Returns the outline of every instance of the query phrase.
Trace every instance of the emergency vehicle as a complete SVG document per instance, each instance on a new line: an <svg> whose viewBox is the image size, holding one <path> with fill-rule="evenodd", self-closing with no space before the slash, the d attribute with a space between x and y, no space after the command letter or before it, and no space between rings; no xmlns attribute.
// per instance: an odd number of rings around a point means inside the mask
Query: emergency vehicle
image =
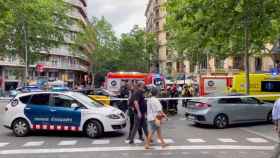
<svg viewBox="0 0 280 158"><path fill-rule="evenodd" d="M249 75L250 81L250 95L257 95L280 94L280 76L267 73L254 73L256 74L251 74ZM235 93L241 93L245 94L246 88L246 80L245 73L239 73L241 74L234 75L232 81L232 87L230 90L230 92ZM273 96L269 97L263 97L259 98L260 100L272 102L273 102L280 97L278 96Z"/></svg>
<svg viewBox="0 0 280 158"><path fill-rule="evenodd" d="M113 92L119 92L121 87L124 82L129 82L136 83L140 81L145 82L145 85L149 86L153 86L163 88L165 87L165 80L164 76L160 74L150 73L129 72L114 72L116 73L109 72L106 77L105 86L106 89Z"/></svg>
<svg viewBox="0 0 280 158"><path fill-rule="evenodd" d="M12 129L14 134L19 137L27 136L30 131L46 130L47 131L73 131L77 132L80 131L85 133L88 137L93 138L97 137L103 134L103 132L110 132L122 130L126 125L126 117L124 113L116 108L109 106L105 106L78 92L63 92L65 93L57 92L35 92L33 93L28 93L20 94L17 96L6 106L3 118L5 127Z"/></svg>
<svg viewBox="0 0 280 158"><path fill-rule="evenodd" d="M230 76L202 76L200 79L200 87L199 93L200 91L200 96L213 95L222 95L228 93L228 89L232 86L232 77Z"/></svg>

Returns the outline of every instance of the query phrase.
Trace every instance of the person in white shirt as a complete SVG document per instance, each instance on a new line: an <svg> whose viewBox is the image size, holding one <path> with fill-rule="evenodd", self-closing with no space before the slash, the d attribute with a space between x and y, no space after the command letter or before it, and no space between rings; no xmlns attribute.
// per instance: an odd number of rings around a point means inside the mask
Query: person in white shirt
<svg viewBox="0 0 280 158"><path fill-rule="evenodd" d="M162 148L166 146L166 143L165 143L161 133L161 122L163 118L167 118L166 114L162 112L162 106L160 102L156 97L157 95L158 97L158 91L156 88L152 88L151 93L152 97L147 100L147 118L150 130L149 128L149 130L145 145L145 149L150 149L150 144L153 136L155 132L157 132L158 140L160 140Z"/></svg>
<svg viewBox="0 0 280 158"><path fill-rule="evenodd" d="M279 99L275 102L272 112L272 117L274 124L274 129L277 133L278 134L278 138L280 138L280 99ZM270 158L278 158L280 155L280 143L279 140L277 145L278 146L276 146L272 157Z"/></svg>

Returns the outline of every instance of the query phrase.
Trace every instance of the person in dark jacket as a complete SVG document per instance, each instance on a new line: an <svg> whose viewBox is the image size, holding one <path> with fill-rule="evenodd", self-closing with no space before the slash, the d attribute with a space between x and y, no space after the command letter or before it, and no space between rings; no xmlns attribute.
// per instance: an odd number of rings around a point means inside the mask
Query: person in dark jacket
<svg viewBox="0 0 280 158"><path fill-rule="evenodd" d="M145 106L144 87L144 83L140 82L139 84L138 82L136 88L131 97L130 102L130 106L132 110L133 114L133 117L134 125L131 132L129 136L129 144L134 144L134 140L137 130L139 133L139 128L142 132L142 129L147 137L148 132L147 129L146 117L147 107ZM140 134L140 139L144 140L142 139Z"/></svg>

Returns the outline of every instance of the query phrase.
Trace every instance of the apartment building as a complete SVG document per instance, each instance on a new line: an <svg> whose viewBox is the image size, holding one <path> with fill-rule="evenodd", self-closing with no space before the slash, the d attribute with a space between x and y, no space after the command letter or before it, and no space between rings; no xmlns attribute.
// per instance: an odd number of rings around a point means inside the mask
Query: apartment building
<svg viewBox="0 0 280 158"><path fill-rule="evenodd" d="M43 78L49 80L61 80L67 82L69 86L86 82L89 68L90 70L88 59L84 56L80 54L73 52L70 47L78 32L82 31L81 27L78 23L82 22L85 26L88 20L87 15L87 0L65 0L65 3L69 3L73 8L69 14L70 18L75 22L69 27L69 34L65 35L66 43L58 48L54 48L48 52L41 52L41 58L34 65L30 65L29 72L29 80L37 80ZM7 91L15 88L21 85L23 81L24 75L24 69L25 65L23 60L16 56L8 56L0 58L0 84L2 90ZM43 72L39 72L36 68L39 64L43 68Z"/></svg>
<svg viewBox="0 0 280 158"><path fill-rule="evenodd" d="M167 1L165 0L149 0L145 13L146 19L146 31L148 32L152 32L156 34L157 42L157 58L154 65L152 65L152 71L158 71L166 75L171 75L173 76L180 73L186 73L190 72L189 63L187 60L183 62L179 62L178 58L181 58L176 56L174 52L170 51L167 46L167 39L168 33L164 30L164 26L166 22L165 18L166 16L166 10L163 5Z"/></svg>

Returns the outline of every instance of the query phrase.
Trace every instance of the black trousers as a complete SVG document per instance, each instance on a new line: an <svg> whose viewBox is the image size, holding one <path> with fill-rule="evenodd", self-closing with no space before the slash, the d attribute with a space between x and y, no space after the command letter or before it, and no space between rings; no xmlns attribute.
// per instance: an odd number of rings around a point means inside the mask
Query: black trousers
<svg viewBox="0 0 280 158"><path fill-rule="evenodd" d="M136 135L137 130L139 133L140 122L142 121L138 118L137 114L133 113L132 118L134 120L130 120L133 121L133 127L131 124L130 128L131 128L129 136L129 141L132 142L133 142Z"/></svg>
<svg viewBox="0 0 280 158"><path fill-rule="evenodd" d="M128 112L129 120L130 124L129 122L130 125L129 130L129 134L128 139L132 138L131 137L132 132L135 122L135 117L134 119L135 114L136 116L138 115L134 113L132 109L130 108L128 108ZM143 135L143 133L141 129L139 127L138 130L139 137L142 137ZM134 134L134 136L133 139L135 136Z"/></svg>

